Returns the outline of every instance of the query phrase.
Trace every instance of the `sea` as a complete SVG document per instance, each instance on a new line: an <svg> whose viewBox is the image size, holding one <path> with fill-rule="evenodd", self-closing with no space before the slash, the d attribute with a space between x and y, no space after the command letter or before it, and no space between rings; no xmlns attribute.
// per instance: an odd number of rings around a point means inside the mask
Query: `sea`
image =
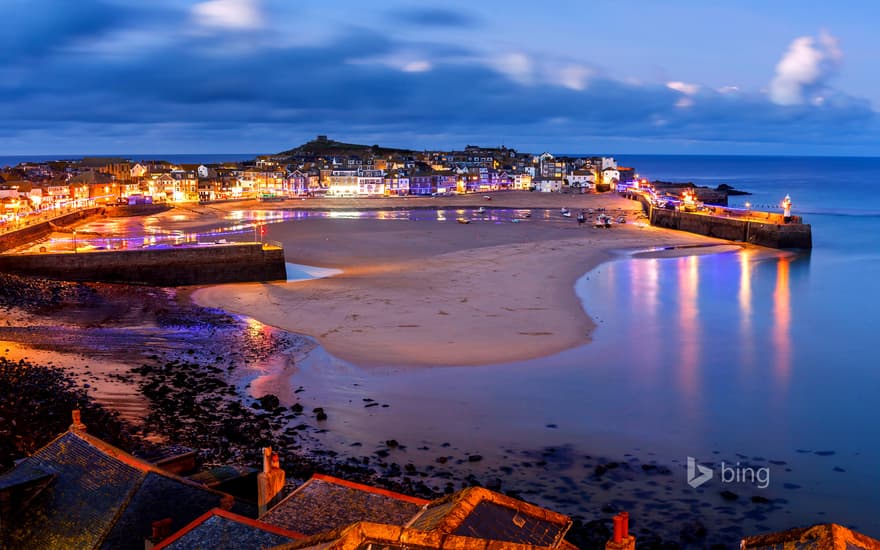
<svg viewBox="0 0 880 550"><path fill-rule="evenodd" d="M236 162L254 159L258 154L237 153L221 154L196 154L104 154L85 155L79 154L61 155L0 155L0 168L7 167L13 167L23 162L44 162L56 160L79 160L85 157L114 158L122 158L136 162L144 160L164 160L172 163L189 164L204 163L208 164L213 163Z"/></svg>
<svg viewBox="0 0 880 550"><path fill-rule="evenodd" d="M633 509L633 518L655 515L662 524L673 504L688 507L684 515L705 509L733 524L726 543L743 534L827 522L838 522L880 539L880 166L880 158L617 155L620 164L633 167L643 178L717 186L724 183L751 194L731 197L730 205L775 210L786 195L791 197L794 212L812 226L812 251L747 250L708 255L658 259L623 254L583 275L574 288L597 327L589 344L549 357L505 365L420 369L358 369L320 353L299 365L302 382L323 396L322 405L335 412L352 406L351 380L365 394L390 406L365 415L353 414L339 430L347 430L352 439L337 441L341 453L357 438L378 440L392 424L395 438L435 450L445 441L488 457L496 450L501 461L532 448L545 449L541 464L565 450L570 461L544 474L531 499L567 511L605 507ZM639 482L618 500L600 498L594 462L582 462L601 453L615 464L635 459L671 470L655 492L656 481ZM159 157L180 162L212 162L250 158L254 155L167 155ZM702 479L698 466L711 469L712 479ZM576 504L554 499L564 493ZM0 165L20 160L0 156ZM404 460L417 460L414 447Z"/></svg>

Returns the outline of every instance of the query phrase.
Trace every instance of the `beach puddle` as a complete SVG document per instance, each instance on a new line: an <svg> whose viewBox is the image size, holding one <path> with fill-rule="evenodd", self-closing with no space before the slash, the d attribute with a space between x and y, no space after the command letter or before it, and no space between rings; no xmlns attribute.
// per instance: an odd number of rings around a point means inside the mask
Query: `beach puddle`
<svg viewBox="0 0 880 550"><path fill-rule="evenodd" d="M331 277L342 273L343 271L339 269L325 268L286 262L286 274L288 283Z"/></svg>

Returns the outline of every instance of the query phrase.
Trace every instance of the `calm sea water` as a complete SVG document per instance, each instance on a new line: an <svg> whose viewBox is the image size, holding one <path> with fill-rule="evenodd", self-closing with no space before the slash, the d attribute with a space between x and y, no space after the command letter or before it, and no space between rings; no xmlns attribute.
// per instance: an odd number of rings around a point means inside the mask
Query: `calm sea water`
<svg viewBox="0 0 880 550"><path fill-rule="evenodd" d="M136 162L142 160L164 160L174 163L213 163L234 162L254 159L257 154L248 154L230 153L228 154L145 154L123 155L103 155L97 154L88 156L97 157L125 158ZM82 159L85 155L28 155L6 156L0 155L0 168L8 166L14 166L22 162L42 162L54 160L71 160Z"/></svg>
<svg viewBox="0 0 880 550"><path fill-rule="evenodd" d="M409 420L391 424L401 440L462 442L482 452L535 445L570 446L580 452L651 458L674 468L671 492L687 486L685 465L688 455L715 468L715 478L686 499L699 509L715 509L738 526L728 542L746 534L834 520L880 537L880 419L876 399L880 389L877 330L880 326L880 197L877 192L880 159L714 157L639 157L620 157L647 177L712 185L724 183L755 193L732 203L775 204L790 193L796 211L812 224L815 248L807 254L755 251L673 259L634 259L623 256L585 275L575 288L598 327L590 344L539 360L475 368L399 369L384 375L336 365L345 375L329 380L323 394L337 410L345 410L347 401L343 380L357 379L362 390L393 405L385 417L349 417L352 437L378 438L397 414ZM765 488L719 480L722 460L727 467L769 468L769 485ZM753 506L743 497L731 505L719 495L725 489L740 495L756 494L777 502L781 509L765 518L746 514ZM595 480L578 478L574 468L568 471L584 501L597 502ZM319 386L329 370L326 363L315 368L307 386ZM629 504L639 517L653 513ZM416 405L406 396L419 395Z"/></svg>
<svg viewBox="0 0 880 550"><path fill-rule="evenodd" d="M854 523L876 537L880 534L880 414L875 400L880 388L877 332L880 321L880 159L850 158L660 157L621 157L651 178L711 185L726 183L754 193L751 197L736 197L733 203L776 204L789 193L796 209L813 226L814 250L810 253L766 258L750 253L661 260L630 260L608 263L577 285L589 312L601 321L589 353L602 358L611 375L602 382L609 393L630 396L630 407L617 420L623 430L658 435L684 453L711 459L713 450L753 457L785 457L792 472L776 466L779 477L800 488L773 487L789 495L794 519L801 523L829 519ZM595 377L593 372L584 373L584 383ZM600 414L613 414L606 406Z"/></svg>
<svg viewBox="0 0 880 550"><path fill-rule="evenodd" d="M765 520L758 515L740 523L744 534L834 520L880 538L880 417L876 400L880 390L880 337L880 159L836 158L700 157L621 156L619 162L635 167L645 177L715 186L724 182L754 194L732 198L732 204L774 205L790 193L795 211L813 226L814 249L809 253L746 252L671 259L634 259L622 256L585 275L575 287L598 327L590 344L547 358L507 365L460 368L366 370L342 363L322 353L300 364L297 381L319 396L333 418L345 418L330 432L342 435L337 448L343 453L352 441L383 441L390 435L413 444L404 460L418 461L416 441L434 450L443 441L487 456L540 446L570 447L583 454L649 458L674 468L673 487L687 489L684 465L688 456L715 467L717 476L686 502L723 511L729 505L735 519L752 508L743 498L731 505L718 495L725 488L741 495L760 493L782 508ZM532 496L537 500L556 493L556 478L570 479L583 507L599 507L595 481L569 467ZM718 469L721 464L769 468L770 480L766 490L721 482ZM364 415L360 397L366 395L391 405ZM425 451L423 460L433 462L435 451ZM637 514L659 513L643 507Z"/></svg>

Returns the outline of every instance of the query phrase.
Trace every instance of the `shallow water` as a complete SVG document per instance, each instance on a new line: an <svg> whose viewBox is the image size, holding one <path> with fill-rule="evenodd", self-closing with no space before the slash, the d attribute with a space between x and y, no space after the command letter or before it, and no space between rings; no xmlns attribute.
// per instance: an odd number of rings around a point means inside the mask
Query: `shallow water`
<svg viewBox="0 0 880 550"><path fill-rule="evenodd" d="M407 209L360 211L308 210L240 210L228 212L222 221L200 222L198 214L184 209L165 216L156 216L102 219L77 226L77 233L54 233L49 238L33 244L25 252L66 252L92 250L132 249L232 242L252 242L264 239L260 229L266 225L313 218L344 219L374 219L386 221L407 221L455 223L460 219L466 219L471 223L526 223L540 219L563 219L558 211L543 209L519 209L487 208L481 213L475 208L459 209Z"/></svg>
<svg viewBox="0 0 880 550"><path fill-rule="evenodd" d="M880 324L880 201L874 191L880 160L725 160L637 159L634 163L649 176L710 184L727 183L756 192L754 196L733 198L732 203L771 204L791 192L796 212L813 224L815 249L807 255L744 252L671 259L617 259L585 275L575 287L598 326L591 344L547 358L507 365L459 368L405 369L361 369L337 360L318 348L292 368L275 365L251 384L253 394L305 387L296 399L329 411L323 443L352 456L368 454L392 437L409 447L391 458L400 463L432 464L440 454L481 453L489 464L515 464L537 448L566 449L573 458L552 472L517 471L514 475L536 483L532 500L551 504L563 477L573 500L552 507L568 512L594 514L615 495L599 496L596 481L583 475L587 455L619 459L627 454L669 466L674 473L664 487L665 497L643 497L648 502L694 499L691 507L716 509L744 533L833 520L880 537L880 476L873 467L880 462L875 400L880 384L874 333ZM255 226L302 216L381 216L392 221L415 219L454 222L459 212L414 211L375 213L234 213L223 226L176 232L172 224L117 227L113 230L148 243L253 238ZM770 482L765 490L746 484L723 485L717 477L695 492L688 489L685 466L687 455L703 464L769 468ZM718 495L725 488L741 495L765 495L780 507L774 514L741 521L747 502L723 503ZM637 480L617 496L635 501L647 485ZM489 212L488 221L504 223L513 217ZM635 517L653 512L629 503Z"/></svg>
<svg viewBox="0 0 880 550"><path fill-rule="evenodd" d="M843 302L849 289L826 287L822 277L813 277L811 256L750 251L668 259L622 259L604 264L581 279L575 288L599 326L591 344L550 357L508 365L419 369L360 369L318 351L300 365L287 383L309 389L301 398L332 411L325 442L343 452L353 441L373 446L389 437L411 444L405 460L430 465L441 443L449 441L462 453L478 453L504 464L517 451L549 447L568 447L577 455L634 456L672 467L671 493L688 492L685 464L688 455L705 464L769 469L769 486L710 481L696 497L699 505L718 506L720 490L785 500L777 514L763 523L744 524L744 529L777 528L832 520L855 526L870 534L880 533L876 510L880 509L880 477L873 466L880 462L872 399L880 380L871 345L875 324L846 323L846 314L864 315L855 303ZM585 495L596 490L595 479L574 484ZM365 397L389 407L365 409ZM280 392L279 378L273 378L273 387ZM420 453L415 444L429 447Z"/></svg>

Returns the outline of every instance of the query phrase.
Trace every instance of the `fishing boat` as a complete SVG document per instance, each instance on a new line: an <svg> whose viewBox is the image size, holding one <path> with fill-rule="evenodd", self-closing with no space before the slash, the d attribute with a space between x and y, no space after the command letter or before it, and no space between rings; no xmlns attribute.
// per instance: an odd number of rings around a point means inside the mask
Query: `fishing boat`
<svg viewBox="0 0 880 550"><path fill-rule="evenodd" d="M470 222L470 220L465 218L459 217L461 218L457 218L457 222L461 224L469 224Z"/></svg>

